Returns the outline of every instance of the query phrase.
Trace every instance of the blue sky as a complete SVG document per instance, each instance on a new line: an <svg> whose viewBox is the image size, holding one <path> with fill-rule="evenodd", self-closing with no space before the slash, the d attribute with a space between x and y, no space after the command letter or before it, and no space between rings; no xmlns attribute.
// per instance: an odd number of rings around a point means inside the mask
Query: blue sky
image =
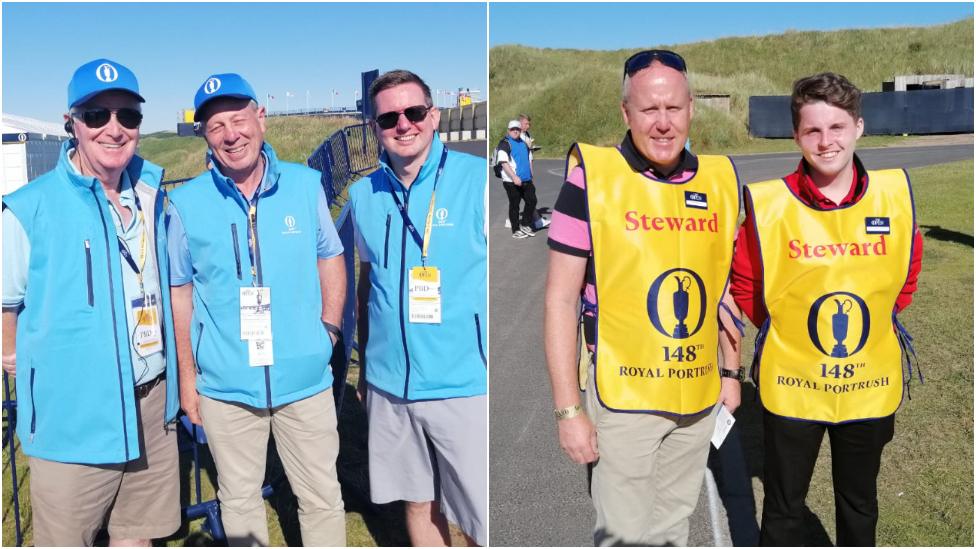
<svg viewBox="0 0 976 549"><path fill-rule="evenodd" d="M66 86L77 66L103 56L128 66L136 75L145 99L143 133L164 130L175 131L179 110L192 107L194 93L210 73L239 72L251 82L262 103L269 93L275 97L271 110L285 109L286 92L292 92L288 107L304 108L308 89L312 106L331 106L331 89L339 90L334 106L354 105L353 92L359 89L362 70L410 68L426 80L432 90L466 88L481 90L480 99L487 97L486 12L485 4L309 4L227 3L223 4L129 3L94 4L6 3L2 4L2 112L58 123L66 109Z"/></svg>
<svg viewBox="0 0 976 549"><path fill-rule="evenodd" d="M623 3L569 3L492 3L490 10L490 45L519 44L538 47L610 50L680 44L733 36L776 34L789 30L828 30L898 26L918 26L946 23L973 16L973 3L657 3L645 4Z"/></svg>

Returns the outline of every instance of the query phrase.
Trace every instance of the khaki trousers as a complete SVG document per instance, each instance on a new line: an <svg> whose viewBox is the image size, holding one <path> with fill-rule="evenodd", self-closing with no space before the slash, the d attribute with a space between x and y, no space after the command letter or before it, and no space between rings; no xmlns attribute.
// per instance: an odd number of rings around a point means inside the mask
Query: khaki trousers
<svg viewBox="0 0 976 549"><path fill-rule="evenodd" d="M199 411L218 473L218 498L220 502L222 521L229 546L268 546L269 542L266 512L261 490L266 468L266 459L269 434L273 433L278 453L299 504L298 512L303 546L346 546L345 512L336 470L339 442L335 409L332 393L330 389L311 397L269 410L209 398L201 395Z"/></svg>
<svg viewBox="0 0 976 549"><path fill-rule="evenodd" d="M597 430L600 457L593 467L591 493L596 512L594 543L599 546L637 545L642 546L687 546L689 531L689 518L697 504L704 476L710 439L714 429L715 414L706 412L697 416L679 418L647 413L619 413L609 411L598 402L593 384L594 375L591 366L586 397L587 411Z"/></svg>
<svg viewBox="0 0 976 549"><path fill-rule="evenodd" d="M178 529L181 522L180 501L179 462L175 427L164 427L164 414L166 386L165 381L155 386L146 397L136 400L140 423L140 458L121 464L92 465L65 463L30 457L32 523L35 546L91 546L99 529L107 522L109 535L118 539L149 539L166 537Z"/></svg>

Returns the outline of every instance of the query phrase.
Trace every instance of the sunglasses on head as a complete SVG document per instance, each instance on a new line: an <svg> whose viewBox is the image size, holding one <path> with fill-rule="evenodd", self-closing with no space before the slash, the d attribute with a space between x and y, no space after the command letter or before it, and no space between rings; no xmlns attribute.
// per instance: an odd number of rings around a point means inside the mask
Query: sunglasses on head
<svg viewBox="0 0 976 549"><path fill-rule="evenodd" d="M390 129L396 126L399 119L400 114L403 114L410 123L417 123L423 121L426 117L428 113L432 108L431 106L418 105L409 107L401 111L392 111L381 114L375 117L376 124L382 129Z"/></svg>
<svg viewBox="0 0 976 549"><path fill-rule="evenodd" d="M107 124L114 113L119 124L127 129L137 129L140 125L143 119L142 113L135 109L129 108L112 109L100 108L92 108L83 110L73 113L73 116L83 121L86 126L92 129L101 128Z"/></svg>
<svg viewBox="0 0 976 549"><path fill-rule="evenodd" d="M679 71L683 73L687 72L686 64L683 58L676 53L668 50L646 50L637 53L628 58L625 62L624 71L625 77L630 76L651 65L654 61L658 61L668 67Z"/></svg>

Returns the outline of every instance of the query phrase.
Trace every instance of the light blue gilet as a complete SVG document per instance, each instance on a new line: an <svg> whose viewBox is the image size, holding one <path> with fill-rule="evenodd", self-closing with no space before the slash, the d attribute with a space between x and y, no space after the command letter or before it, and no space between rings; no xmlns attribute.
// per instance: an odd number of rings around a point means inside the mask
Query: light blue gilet
<svg viewBox="0 0 976 549"><path fill-rule="evenodd" d="M411 221L422 236L438 166L444 146L435 135L428 157L414 182L405 190L385 161L381 161L381 168L349 189L349 195L356 226L372 258L370 271L369 334L366 356L367 380L373 386L398 397L415 400L461 397L485 394L487 389L486 333L487 293L487 247L484 227L485 215L484 206L487 166L485 159L449 150L441 178L438 182L427 264L439 268L441 274L442 324L410 324L408 316L408 270L421 264L421 249L408 231L390 193L391 185L407 208Z"/></svg>
<svg viewBox="0 0 976 549"><path fill-rule="evenodd" d="M25 455L66 463L119 463L140 458L139 432L123 285L122 260L108 201L98 180L74 173L66 152L74 146L71 140L65 142L56 168L2 199L4 208L9 208L23 227L30 243L27 289L17 325L17 394L19 413L17 432ZM126 169L139 196L155 250L160 280L169 280L163 213L164 192L159 189L163 169L135 156ZM174 419L179 406L175 349L168 291L161 291L163 330L169 384L166 399L166 422Z"/></svg>
<svg viewBox="0 0 976 549"><path fill-rule="evenodd" d="M232 180L221 174L212 158L207 158L210 169L170 193L170 202L177 211L185 229L193 271L193 313L191 323L191 343L197 369L197 391L211 398L262 408L276 407L311 396L331 387L333 378L329 362L332 351L331 340L321 321L322 304L317 265L317 202L320 185L320 173L300 165L278 161L271 146L265 143L263 150L268 160L266 189L257 198L257 239L254 266L257 276L252 278L249 233L248 206ZM249 367L247 342L240 339L239 288L260 285L271 288L274 365L266 367Z"/></svg>

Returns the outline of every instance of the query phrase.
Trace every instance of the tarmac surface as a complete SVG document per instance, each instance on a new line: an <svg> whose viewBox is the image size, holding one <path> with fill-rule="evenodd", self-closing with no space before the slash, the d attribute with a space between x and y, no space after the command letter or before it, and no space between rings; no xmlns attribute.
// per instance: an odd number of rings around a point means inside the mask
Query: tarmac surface
<svg viewBox="0 0 976 549"><path fill-rule="evenodd" d="M543 304L548 252L545 229L535 237L516 241L504 224L507 217L507 200L500 181L489 173L490 403L490 544L494 546L593 546L592 530L595 518L588 492L586 467L571 463L558 446L542 338ZM753 510L761 507L761 501L751 506L751 489L731 495L729 486L751 487L740 452L718 458L713 455L697 508L691 519L689 546L732 546L733 535L740 541L756 534ZM959 144L938 146L859 149L858 154L868 169L923 166L973 158L973 144ZM800 158L799 152L733 156L742 184L782 176L794 170ZM564 166L563 160L537 160L534 165L539 208L547 212L554 204L562 182ZM756 406L744 387L742 412L748 406ZM721 497L711 478L720 479Z"/></svg>

